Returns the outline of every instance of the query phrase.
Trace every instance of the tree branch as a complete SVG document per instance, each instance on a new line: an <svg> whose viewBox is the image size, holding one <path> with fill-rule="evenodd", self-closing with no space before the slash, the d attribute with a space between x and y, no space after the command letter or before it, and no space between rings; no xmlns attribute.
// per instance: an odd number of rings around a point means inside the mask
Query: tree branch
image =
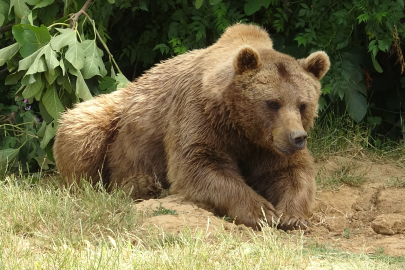
<svg viewBox="0 0 405 270"><path fill-rule="evenodd" d="M2 70L0 70L0 76L1 76L8 73L8 69L6 68Z"/></svg>
<svg viewBox="0 0 405 270"><path fill-rule="evenodd" d="M80 10L71 17L70 26L73 27L75 23L76 23L81 15L85 13L86 10L92 1L93 0L87 0L86 2Z"/></svg>
<svg viewBox="0 0 405 270"><path fill-rule="evenodd" d="M13 24L11 24L0 28L0 34L1 34L11 31L12 29Z"/></svg>

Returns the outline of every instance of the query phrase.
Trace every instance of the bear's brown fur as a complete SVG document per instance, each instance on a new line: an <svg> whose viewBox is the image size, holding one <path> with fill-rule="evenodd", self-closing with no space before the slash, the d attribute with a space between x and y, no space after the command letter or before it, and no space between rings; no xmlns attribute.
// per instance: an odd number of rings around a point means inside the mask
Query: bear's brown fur
<svg viewBox="0 0 405 270"><path fill-rule="evenodd" d="M271 40L266 32L257 26L238 24L228 28L215 44L205 49L192 51L161 63L147 72L127 88L79 104L62 116L54 147L54 154L60 174L71 184L83 175L97 182L101 174L104 184L111 186L124 186L127 191L134 190L133 198L151 198L160 190L155 185L170 189L171 193L179 193L194 201L211 205L221 214L235 219L236 223L256 227L260 219L281 219L280 228L289 229L305 224L311 214L315 189L313 161L306 148L305 140L316 116L320 89L319 81L326 73L330 65L328 56L323 52L312 53L308 58L299 60L273 50ZM136 183L139 173L150 177L142 185Z"/></svg>

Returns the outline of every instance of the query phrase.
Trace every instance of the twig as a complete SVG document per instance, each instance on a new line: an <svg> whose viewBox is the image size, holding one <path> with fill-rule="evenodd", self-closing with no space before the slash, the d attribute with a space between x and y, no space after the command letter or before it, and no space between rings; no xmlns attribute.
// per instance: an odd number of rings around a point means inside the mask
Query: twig
<svg viewBox="0 0 405 270"><path fill-rule="evenodd" d="M86 2L80 10L71 17L71 21L70 23L71 29L78 20L81 15L85 13L85 11L88 7L92 1L93 0L87 0Z"/></svg>

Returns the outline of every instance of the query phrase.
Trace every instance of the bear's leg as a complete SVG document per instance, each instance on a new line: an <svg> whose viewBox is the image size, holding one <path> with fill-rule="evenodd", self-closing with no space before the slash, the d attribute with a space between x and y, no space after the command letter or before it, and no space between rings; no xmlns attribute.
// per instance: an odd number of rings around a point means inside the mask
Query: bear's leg
<svg viewBox="0 0 405 270"><path fill-rule="evenodd" d="M255 170L257 174L253 176L252 186L256 191L273 204L280 215L281 215L278 227L284 230L295 229L299 227L304 230L308 224L308 219L311 218L315 195L315 178L312 158L305 149L288 158L284 157L279 160L276 169L275 165L274 157L268 159L264 158L256 164L258 168ZM267 168L265 171L263 168Z"/></svg>
<svg viewBox="0 0 405 270"><path fill-rule="evenodd" d="M226 215L234 219L236 224L242 224L254 228L260 228L260 220L266 219L271 225L272 220L277 220L277 212L271 203L258 194L251 188L244 181L235 162L225 154L199 145L180 153L176 151L168 154L168 178L171 183L171 192L181 194L194 201L208 204L215 207L219 211L221 215Z"/></svg>

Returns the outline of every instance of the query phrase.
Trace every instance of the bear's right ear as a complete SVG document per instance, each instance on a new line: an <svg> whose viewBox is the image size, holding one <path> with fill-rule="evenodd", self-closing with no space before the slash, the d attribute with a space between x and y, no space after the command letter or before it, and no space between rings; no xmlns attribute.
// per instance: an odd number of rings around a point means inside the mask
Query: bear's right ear
<svg viewBox="0 0 405 270"><path fill-rule="evenodd" d="M260 56L256 49L248 45L246 45L239 50L235 60L234 63L234 67L237 74L242 74L247 71L252 70L254 70L260 68L262 64L261 61Z"/></svg>

